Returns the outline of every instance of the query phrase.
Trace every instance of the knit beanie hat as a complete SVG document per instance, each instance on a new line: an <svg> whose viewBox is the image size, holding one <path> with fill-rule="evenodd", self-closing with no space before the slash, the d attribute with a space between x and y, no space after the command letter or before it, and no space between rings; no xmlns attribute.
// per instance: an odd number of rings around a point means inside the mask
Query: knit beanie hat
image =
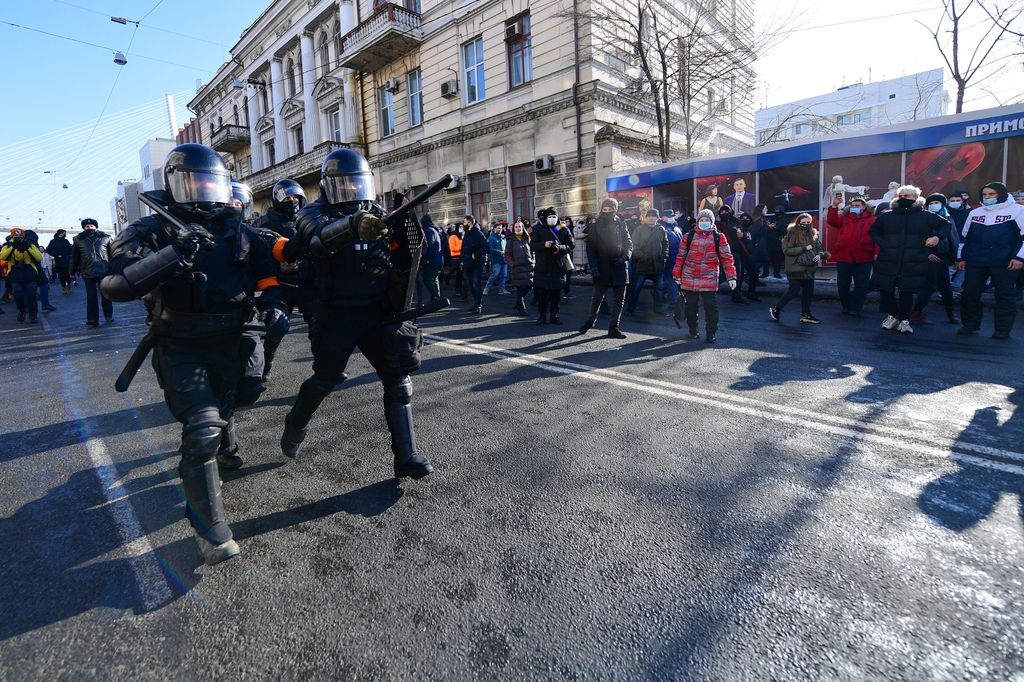
<svg viewBox="0 0 1024 682"><path fill-rule="evenodd" d="M708 209L704 209L698 212L697 219L698 223L703 217L707 219L714 223L716 219L716 215L712 210Z"/></svg>
<svg viewBox="0 0 1024 682"><path fill-rule="evenodd" d="M1002 203L1007 201L1009 197L1009 194L1006 186L1000 182L993 181L983 186L982 189L994 189L997 193L999 202Z"/></svg>
<svg viewBox="0 0 1024 682"><path fill-rule="evenodd" d="M947 206L947 198L944 194L940 193L934 193L929 195L926 199L926 204L928 204L936 201L940 202L943 206Z"/></svg>
<svg viewBox="0 0 1024 682"><path fill-rule="evenodd" d="M619 205L617 199L610 197L608 197L601 202L600 209L608 208L608 207L612 208L614 212L618 212Z"/></svg>

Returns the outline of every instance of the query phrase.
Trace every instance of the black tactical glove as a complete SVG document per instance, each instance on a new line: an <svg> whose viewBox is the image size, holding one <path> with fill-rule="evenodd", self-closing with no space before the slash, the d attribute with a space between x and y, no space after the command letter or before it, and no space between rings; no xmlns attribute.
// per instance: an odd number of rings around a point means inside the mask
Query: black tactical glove
<svg viewBox="0 0 1024 682"><path fill-rule="evenodd" d="M389 229L384 221L379 217L368 212L358 211L351 218L352 224L356 226L359 239L363 241L373 241L385 237L389 234Z"/></svg>
<svg viewBox="0 0 1024 682"><path fill-rule="evenodd" d="M283 310L277 307L271 307L262 312L260 318L262 323L267 329L266 335L270 338L282 339L288 332L290 325L289 319L287 313Z"/></svg>
<svg viewBox="0 0 1024 682"><path fill-rule="evenodd" d="M29 243L27 239L23 237L18 238L14 239L13 244L14 249L20 252L26 252L29 246Z"/></svg>

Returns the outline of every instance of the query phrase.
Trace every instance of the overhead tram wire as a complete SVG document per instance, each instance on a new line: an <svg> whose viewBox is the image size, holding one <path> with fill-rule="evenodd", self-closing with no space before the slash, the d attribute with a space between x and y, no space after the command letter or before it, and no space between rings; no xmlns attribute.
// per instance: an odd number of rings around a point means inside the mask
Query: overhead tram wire
<svg viewBox="0 0 1024 682"><path fill-rule="evenodd" d="M150 25L146 25L141 28L149 30L165 33L190 39L195 41L226 48L231 48L233 45L218 42L197 36L179 32L165 28ZM105 17L110 17L109 13L100 11L70 2L66 0L52 0L53 2L77 9L86 12Z"/></svg>

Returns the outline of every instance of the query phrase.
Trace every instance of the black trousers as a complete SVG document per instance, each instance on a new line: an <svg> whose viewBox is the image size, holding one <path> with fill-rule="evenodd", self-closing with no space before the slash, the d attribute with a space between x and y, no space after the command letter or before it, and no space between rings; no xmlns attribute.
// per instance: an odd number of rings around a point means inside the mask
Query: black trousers
<svg viewBox="0 0 1024 682"><path fill-rule="evenodd" d="M546 316L550 310L551 317L558 317L562 293L562 289L549 289L535 288L538 304L538 311L541 316Z"/></svg>
<svg viewBox="0 0 1024 682"><path fill-rule="evenodd" d="M777 311L781 311L790 301L799 295L801 300L801 307L802 315L810 315L814 289L814 280L809 278L807 279L790 279L788 283L788 289L779 300L775 307Z"/></svg>
<svg viewBox="0 0 1024 682"><path fill-rule="evenodd" d="M927 286L917 296L913 311L920 313L925 309L935 291L939 292L944 306L953 307L953 297L948 265L944 263L929 263L929 278Z"/></svg>
<svg viewBox="0 0 1024 682"><path fill-rule="evenodd" d="M915 292L902 289L899 290L898 298L895 289L883 290L879 292L883 312L894 317L902 321L910 319L913 307Z"/></svg>
<svg viewBox="0 0 1024 682"><path fill-rule="evenodd" d="M344 381L347 364L354 350L358 348L366 359L374 368L386 391L406 379L406 375L395 370L389 360L388 341L385 337L382 325L385 314L378 306L342 307L321 305L316 335L312 341L313 361L313 376L302 384L288 417L289 424L294 428L305 429L320 404L333 388Z"/></svg>
<svg viewBox="0 0 1024 682"><path fill-rule="evenodd" d="M67 262L55 264L55 272L60 282L62 287L69 287L71 284L71 279L69 273Z"/></svg>
<svg viewBox="0 0 1024 682"><path fill-rule="evenodd" d="M1017 272L1008 270L1005 266L975 266L968 264L966 268L961 300L961 314L963 326L970 329L979 329L982 321L982 307L981 296L988 278L991 277L995 292L994 323L996 332L1009 333L1012 329L1016 314L1016 298L1015 283L1018 276Z"/></svg>
<svg viewBox="0 0 1024 682"><path fill-rule="evenodd" d="M842 306L844 310L858 313L862 311L866 297L870 289L870 280L873 264L869 262L865 263L855 263L837 262L837 280L838 292ZM851 282L853 287L851 292Z"/></svg>
<svg viewBox="0 0 1024 682"><path fill-rule="evenodd" d="M99 302L102 301L102 308L105 319L110 320L113 316L113 309L112 302L103 296L99 289L99 285L102 278L84 278L87 297L87 322L94 323L98 323L99 319Z"/></svg>
<svg viewBox="0 0 1024 682"><path fill-rule="evenodd" d="M607 286L594 283L593 288L589 319L591 323L596 322L598 314L602 304L605 299L607 292L611 291L613 303L612 307L611 318L609 322L609 329L617 329L620 325L626 293L626 286Z"/></svg>
<svg viewBox="0 0 1024 682"><path fill-rule="evenodd" d="M708 336L713 335L718 331L719 315L717 292L713 291L693 291L683 290L685 316L689 331L693 335L698 334L698 304L703 303L705 323L705 331Z"/></svg>

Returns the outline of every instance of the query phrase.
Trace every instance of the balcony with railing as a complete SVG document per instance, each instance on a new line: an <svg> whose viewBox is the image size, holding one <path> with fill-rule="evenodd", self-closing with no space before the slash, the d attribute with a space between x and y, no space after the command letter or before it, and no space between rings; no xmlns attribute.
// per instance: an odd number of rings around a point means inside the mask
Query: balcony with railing
<svg viewBox="0 0 1024 682"><path fill-rule="evenodd" d="M319 175L324 158L331 152L337 149L346 148L352 146L346 143L335 141L326 141L317 145L307 152L293 156L269 167L260 170L245 178L246 182L255 193L270 189L277 181L283 178L291 178L297 180L314 174ZM363 154L363 149L356 149Z"/></svg>
<svg viewBox="0 0 1024 682"><path fill-rule="evenodd" d="M423 40L421 14L400 4L388 3L380 5L372 15L339 40L339 66L363 72L371 72L399 59L420 45Z"/></svg>
<svg viewBox="0 0 1024 682"><path fill-rule="evenodd" d="M250 145L250 136L249 129L244 126L227 124L229 125L223 125L213 133L211 140L211 146L215 151L222 152L229 152L233 153Z"/></svg>

